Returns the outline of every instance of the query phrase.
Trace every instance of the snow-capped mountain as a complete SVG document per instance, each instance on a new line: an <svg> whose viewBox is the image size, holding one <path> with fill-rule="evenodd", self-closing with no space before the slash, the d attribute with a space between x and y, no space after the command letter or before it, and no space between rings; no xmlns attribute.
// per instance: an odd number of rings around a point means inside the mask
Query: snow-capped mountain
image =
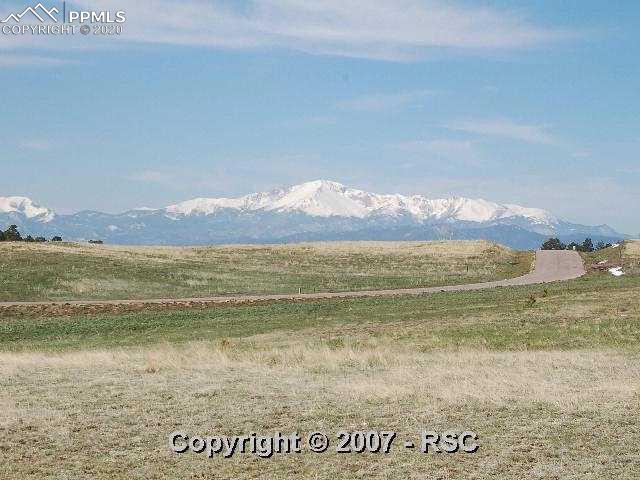
<svg viewBox="0 0 640 480"><path fill-rule="evenodd" d="M22 216L28 219L43 222L51 222L55 217L55 213L50 209L37 205L30 199L26 197L16 196L12 196L8 197L0 197L0 214L12 214L18 216Z"/></svg>
<svg viewBox="0 0 640 480"><path fill-rule="evenodd" d="M33 234L53 234L80 240L101 239L111 243L152 244L260 243L322 240L401 240L428 240L448 238L484 238L518 248L534 248L551 235L560 237L564 241L582 241L587 235L594 240L618 240L625 237L606 225L593 227L569 223L544 210L469 198L430 199L422 195L376 194L348 187L336 182L318 180L275 190L233 198L197 198L159 209L141 208L115 215L89 211L68 215L58 215L24 197L0 197L0 222L17 224Z"/></svg>
<svg viewBox="0 0 640 480"><path fill-rule="evenodd" d="M363 218L373 216L395 216L408 215L420 221L429 219L478 222L486 222L512 217L525 217L542 224L555 224L559 221L549 212L539 209L529 208L508 204L502 205L479 199L455 198L431 200L421 195L406 196L399 194L375 194L347 187L339 183L325 180L318 180L290 187L236 198L200 198L169 206L165 209L169 214L190 215L211 215L224 208L249 211L259 210L281 212L297 212L316 217L348 217Z"/></svg>

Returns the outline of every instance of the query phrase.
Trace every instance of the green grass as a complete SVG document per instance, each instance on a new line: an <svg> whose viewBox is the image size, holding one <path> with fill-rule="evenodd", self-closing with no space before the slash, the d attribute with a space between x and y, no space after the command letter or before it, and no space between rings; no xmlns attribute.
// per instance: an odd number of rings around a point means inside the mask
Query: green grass
<svg viewBox="0 0 640 480"><path fill-rule="evenodd" d="M416 297L345 300L327 300L299 303L275 303L266 305L222 306L211 309L92 315L67 318L12 318L0 320L0 350L54 350L121 347L229 338L247 338L257 335L278 332L290 334L312 330L314 338L330 341L342 332L362 330L377 335L391 335L398 340L419 343L423 349L457 347L479 347L493 349L554 349L604 347L637 348L640 344L639 304L634 300L640 296L640 277L615 278L602 274L589 276L570 282L538 286L502 288L484 291L445 293Z"/></svg>
<svg viewBox="0 0 640 480"><path fill-rule="evenodd" d="M640 436L640 276L615 277L595 272L569 282L469 292L441 293L427 296L225 306L207 309L50 317L38 315L0 318L0 478L113 479L231 478L270 479L308 478L507 479L640 479L637 440ZM396 430L399 439L390 454L313 454L308 451L261 460L247 454L228 459L172 454L167 447L168 434L179 429L191 435L237 435L254 431L261 434L324 431L331 437L340 430ZM400 447L404 440L417 440L421 429L476 431L482 448L474 455L425 455Z"/></svg>
<svg viewBox="0 0 640 480"><path fill-rule="evenodd" d="M529 270L532 260L532 252L517 252L484 242L344 242L271 246L206 247L195 248L91 246L75 244L33 244L0 242L0 301L22 300L119 299L164 298L261 293L280 293L317 292L420 287L488 281L521 275Z"/></svg>
<svg viewBox="0 0 640 480"><path fill-rule="evenodd" d="M229 307L201 310L51 318L6 318L0 323L0 478L90 478L99 480L165 478L322 478L563 479L638 478L640 471L636 440L640 434L639 380L640 376L640 277L613 278L607 274L594 274L568 283L442 294L416 298L367 299ZM229 459L172 454L167 447L168 434L179 429L191 435L238 435L254 431L262 434L323 431L333 438L339 430L394 430L399 436L391 454L300 453L260 460L248 454ZM418 440L421 429L476 431L482 448L474 455L425 455L401 448L403 440Z"/></svg>

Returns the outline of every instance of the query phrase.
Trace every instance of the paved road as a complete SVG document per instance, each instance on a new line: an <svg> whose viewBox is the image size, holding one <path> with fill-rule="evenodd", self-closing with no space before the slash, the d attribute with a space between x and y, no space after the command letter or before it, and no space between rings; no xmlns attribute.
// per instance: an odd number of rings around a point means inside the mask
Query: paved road
<svg viewBox="0 0 640 480"><path fill-rule="evenodd" d="M26 302L0 302L0 308L4 307L55 306L126 305L165 305L182 304L189 305L245 303L280 300L292 300L344 298L383 297L407 295L419 295L442 292L478 290L506 286L537 284L574 279L586 274L581 257L575 251L536 251L535 269L529 274L516 278L482 283L422 288L346 292L327 293L225 296L200 298L160 299L130 300L98 300Z"/></svg>

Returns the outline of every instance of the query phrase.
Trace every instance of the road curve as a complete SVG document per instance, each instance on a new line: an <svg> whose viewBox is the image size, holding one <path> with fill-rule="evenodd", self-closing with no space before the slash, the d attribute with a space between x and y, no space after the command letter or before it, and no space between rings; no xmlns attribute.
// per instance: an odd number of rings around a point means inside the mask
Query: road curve
<svg viewBox="0 0 640 480"><path fill-rule="evenodd" d="M584 266L581 258L576 251L548 251L540 250L536 252L534 271L521 277L490 282L470 284L421 288L318 293L225 296L198 298L162 299L113 300L40 301L36 302L0 302L0 308L15 307L66 306L134 305L138 306L149 305L177 305L234 304L284 300L295 300L347 298L383 297L410 295L419 295L443 292L448 292L478 290L500 287L537 284L568 280L580 277L585 274Z"/></svg>

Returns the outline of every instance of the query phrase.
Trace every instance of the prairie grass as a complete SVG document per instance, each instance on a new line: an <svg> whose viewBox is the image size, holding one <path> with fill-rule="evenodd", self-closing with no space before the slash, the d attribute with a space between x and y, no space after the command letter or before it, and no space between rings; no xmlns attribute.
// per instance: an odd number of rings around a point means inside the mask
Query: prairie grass
<svg viewBox="0 0 640 480"><path fill-rule="evenodd" d="M593 272L582 278L567 282L470 292L442 293L421 297L378 298L230 306L205 309L50 317L38 315L0 318L0 478L39 479L278 479L372 478L399 479L639 479L640 461L637 443L640 429L640 276L630 274L617 279L606 273ZM313 454L304 448L302 453L262 459L246 454L227 459L190 454L176 455L168 449L168 435L177 429L191 435L235 435L325 431L335 441L335 432L342 431L394 430L398 435L390 454ZM426 455L402 447L405 440L418 441L421 430L472 430L479 435L480 450L476 454Z"/></svg>
<svg viewBox="0 0 640 480"><path fill-rule="evenodd" d="M229 478L401 478L633 478L640 467L635 440L640 432L637 390L640 380L639 358L607 350L493 352L472 350L420 352L387 338L332 348L297 342L254 350L204 341L180 346L163 345L145 349L54 353L0 353L0 428L4 478ZM258 459L248 454L226 459L169 453L167 435L177 429L192 435L236 435L253 431L263 433L323 430L331 435L344 428L351 430L384 429L398 431L398 438L390 454L297 454ZM481 450L475 455L428 456L401 448L404 439L418 441L421 429L471 429L480 435Z"/></svg>
<svg viewBox="0 0 640 480"><path fill-rule="evenodd" d="M491 401L503 404L512 399L526 396L531 401L552 401L558 406L578 408L582 402L594 401L602 395L622 394L631 400L634 396L640 376L640 365L635 361L637 357L606 350L499 352L472 350L443 350L426 353L414 348L406 348L386 336L365 342L350 342L347 336L339 347L319 346L315 343L290 343L276 347L250 349L237 347L234 343L224 346L217 342L195 342L179 345L163 344L142 349L137 348L54 353L0 352L0 372L6 376L39 371L73 369L78 371L109 372L134 375L164 373L168 374L206 372L215 377L233 375L235 369L269 378L292 376L324 376L341 394L355 398L385 396L387 391L400 392L404 390L420 395L430 394L440 399L457 398L460 391L466 392L461 400ZM598 390L579 389L586 378L586 372L592 372L589 382L599 382ZM447 365L446 369L429 368L438 365Z"/></svg>
<svg viewBox="0 0 640 480"><path fill-rule="evenodd" d="M626 267L631 268L634 273L640 273L640 240L632 240L624 243L624 250L623 255L627 258Z"/></svg>
<svg viewBox="0 0 640 480"><path fill-rule="evenodd" d="M457 242L336 242L281 245L192 247L134 247L64 243L54 244L0 243L0 301L21 300L121 299L169 298L258 293L318 292L432 286L488 281L521 275L531 268L532 252L517 252L482 241L461 241Z"/></svg>

